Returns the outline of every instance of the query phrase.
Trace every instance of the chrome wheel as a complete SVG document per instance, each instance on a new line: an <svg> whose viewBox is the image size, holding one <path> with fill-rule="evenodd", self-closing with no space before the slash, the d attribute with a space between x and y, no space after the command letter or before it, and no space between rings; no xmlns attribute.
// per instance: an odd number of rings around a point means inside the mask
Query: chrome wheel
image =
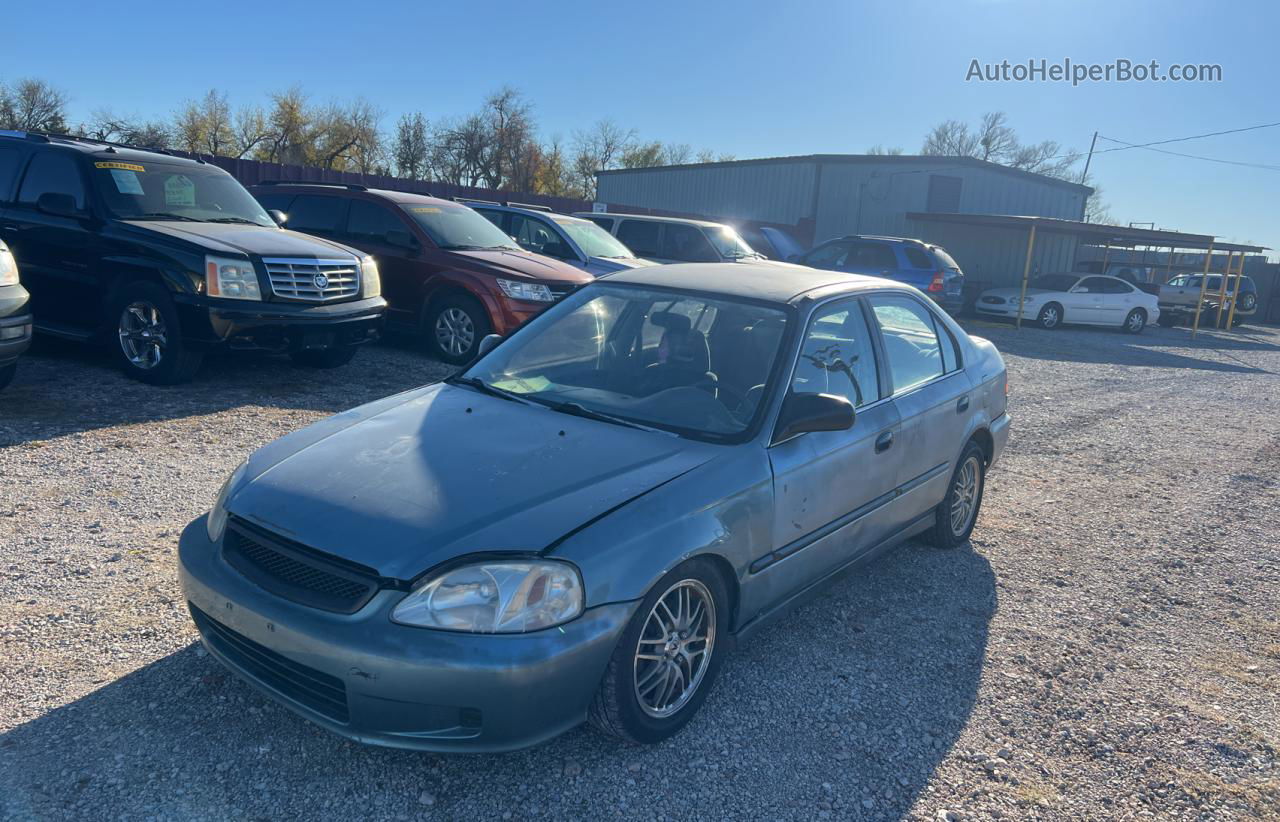
<svg viewBox="0 0 1280 822"><path fill-rule="evenodd" d="M716 624L715 601L707 586L695 579L685 579L672 586L658 599L649 614L640 635L634 657L633 676L635 695L642 710L651 717L662 719L672 716L687 704L699 687L708 669L715 640Z"/></svg>
<svg viewBox="0 0 1280 822"><path fill-rule="evenodd" d="M952 533L957 536L965 535L977 510L981 466L976 456L970 456L962 465L954 480L950 513L950 521Z"/></svg>
<svg viewBox="0 0 1280 822"><path fill-rule="evenodd" d="M460 356L470 349L476 337L476 328L471 318L463 309L456 307L448 307L439 314L435 323L434 331L438 343L443 351L452 356Z"/></svg>
<svg viewBox="0 0 1280 822"><path fill-rule="evenodd" d="M162 313L156 306L146 301L136 301L126 306L121 314L118 331L119 342L126 358L134 367L144 370L152 370L161 364L167 344L167 332Z"/></svg>
<svg viewBox="0 0 1280 822"><path fill-rule="evenodd" d="M1046 328L1055 328L1059 323L1061 318L1058 308L1053 305L1044 307L1039 316L1039 321L1042 326Z"/></svg>
<svg viewBox="0 0 1280 822"><path fill-rule="evenodd" d="M1129 332L1136 333L1142 330L1145 325L1145 317L1141 312L1135 311L1130 313L1126 321L1126 327Z"/></svg>

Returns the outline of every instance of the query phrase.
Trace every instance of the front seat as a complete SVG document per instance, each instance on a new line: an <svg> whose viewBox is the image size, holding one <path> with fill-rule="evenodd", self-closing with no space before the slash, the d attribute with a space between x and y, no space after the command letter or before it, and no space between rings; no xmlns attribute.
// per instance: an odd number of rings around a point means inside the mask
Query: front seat
<svg viewBox="0 0 1280 822"><path fill-rule="evenodd" d="M718 379L710 369L710 347L706 336L703 332L693 329L690 318L684 315L670 312L658 312L649 317L652 323L664 329L658 348L658 360L646 369L647 394L678 387L695 386L714 392Z"/></svg>

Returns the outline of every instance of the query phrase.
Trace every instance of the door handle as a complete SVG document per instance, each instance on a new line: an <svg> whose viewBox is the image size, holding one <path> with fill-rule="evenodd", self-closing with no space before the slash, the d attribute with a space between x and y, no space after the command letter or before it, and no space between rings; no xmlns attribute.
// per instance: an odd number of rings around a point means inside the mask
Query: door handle
<svg viewBox="0 0 1280 822"><path fill-rule="evenodd" d="M956 409L957 413L962 413L969 409L970 402L969 398L967 395L960 398L957 403Z"/></svg>
<svg viewBox="0 0 1280 822"><path fill-rule="evenodd" d="M891 431L885 431L879 435L875 443L875 453L881 453L889 449L892 445L895 437Z"/></svg>

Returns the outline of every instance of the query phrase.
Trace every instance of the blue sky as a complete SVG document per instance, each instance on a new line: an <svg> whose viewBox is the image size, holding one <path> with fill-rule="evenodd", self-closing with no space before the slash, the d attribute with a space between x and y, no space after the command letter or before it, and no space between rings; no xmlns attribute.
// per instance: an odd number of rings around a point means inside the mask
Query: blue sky
<svg viewBox="0 0 1280 822"><path fill-rule="evenodd" d="M236 104L263 101L268 92L298 83L318 102L364 95L385 111L387 128L406 110L422 110L429 118L469 113L493 88L511 83L533 101L542 134L565 136L606 116L642 135L746 157L823 152L860 152L877 143L916 151L929 127L947 118L975 121L984 111L1003 110L1023 139L1086 149L1093 132L1135 143L1280 121L1280 84L1274 64L1280 5L1254 0L1226 5L1174 2L813 2L622 2L561 0L545 3L327 2L222 2L215 4L137 2L54 12L45 4L12 4L5 10L5 47L0 52L0 80L38 75L70 94L73 122L104 105L120 113L161 116L216 86ZM1280 173L1131 150L1098 155L1092 167L1115 217L1280 248ZM968 63L1043 58L1091 62L1218 63L1223 67L1221 83L966 83ZM1169 150L1280 167L1280 127L1171 145Z"/></svg>

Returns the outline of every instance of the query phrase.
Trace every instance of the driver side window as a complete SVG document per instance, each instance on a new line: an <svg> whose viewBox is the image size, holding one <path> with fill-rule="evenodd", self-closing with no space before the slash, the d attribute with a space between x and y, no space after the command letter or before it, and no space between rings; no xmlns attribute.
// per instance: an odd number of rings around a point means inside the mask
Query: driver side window
<svg viewBox="0 0 1280 822"><path fill-rule="evenodd" d="M880 390L876 362L870 333L860 299L848 299L818 308L812 318L801 346L791 385L792 393L825 393L845 397L855 408L879 400Z"/></svg>

